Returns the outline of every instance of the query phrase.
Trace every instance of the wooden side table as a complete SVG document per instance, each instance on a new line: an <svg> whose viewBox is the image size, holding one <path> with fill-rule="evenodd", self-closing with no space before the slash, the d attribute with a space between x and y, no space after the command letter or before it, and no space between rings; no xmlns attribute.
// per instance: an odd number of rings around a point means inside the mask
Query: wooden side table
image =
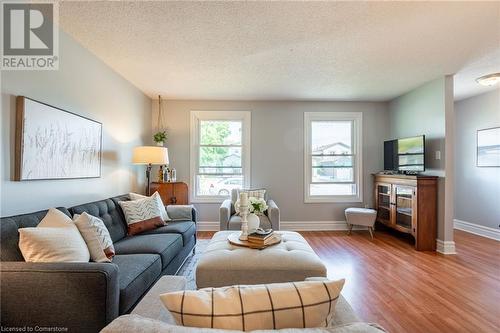
<svg viewBox="0 0 500 333"><path fill-rule="evenodd" d="M158 191L165 205L185 205L189 204L189 193L187 184L183 182L152 182L151 187L150 194Z"/></svg>

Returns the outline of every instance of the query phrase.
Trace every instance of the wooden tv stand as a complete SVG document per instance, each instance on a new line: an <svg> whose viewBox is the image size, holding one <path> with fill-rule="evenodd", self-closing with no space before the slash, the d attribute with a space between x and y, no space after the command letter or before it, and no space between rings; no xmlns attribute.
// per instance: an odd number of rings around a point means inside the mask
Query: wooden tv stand
<svg viewBox="0 0 500 333"><path fill-rule="evenodd" d="M377 222L381 223L386 226L399 231L410 234L415 238L415 248L419 251L435 251L436 247L437 229L437 198L438 176L406 175L396 174L392 175L380 174L374 174L374 206L377 211Z"/></svg>

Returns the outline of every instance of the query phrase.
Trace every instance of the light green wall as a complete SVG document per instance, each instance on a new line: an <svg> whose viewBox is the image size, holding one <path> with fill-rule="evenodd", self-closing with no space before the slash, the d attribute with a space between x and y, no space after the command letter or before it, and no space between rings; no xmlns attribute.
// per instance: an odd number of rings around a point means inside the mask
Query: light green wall
<svg viewBox="0 0 500 333"><path fill-rule="evenodd" d="M426 135L426 174L439 176L438 203L438 239L445 241L453 241L453 150L446 147L453 147L453 76L443 76L418 87L389 102L389 125L391 138L397 138L421 135ZM440 151L440 159L436 159L436 151ZM446 182L446 175L450 176L450 181ZM447 192L451 195L446 197Z"/></svg>
<svg viewBox="0 0 500 333"><path fill-rule="evenodd" d="M95 56L61 31L60 36L60 65L58 71L2 71L1 76L2 91L1 114L1 177L0 184L1 208L0 215L4 216L35 211L55 206L69 206L142 189L143 175L144 170L130 165L132 147L150 142L151 128L151 100L135 87L107 66ZM14 168L15 98L18 94L91 118L103 123L103 132L102 177L93 179L57 180L12 182Z"/></svg>

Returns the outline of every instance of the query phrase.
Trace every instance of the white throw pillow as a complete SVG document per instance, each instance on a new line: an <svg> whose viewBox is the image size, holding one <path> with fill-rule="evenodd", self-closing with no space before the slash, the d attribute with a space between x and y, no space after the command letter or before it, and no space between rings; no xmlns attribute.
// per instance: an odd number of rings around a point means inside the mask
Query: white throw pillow
<svg viewBox="0 0 500 333"><path fill-rule="evenodd" d="M23 228L19 228L19 247L26 262L88 262L90 258L89 251L85 242L77 228L69 217L53 207L42 220L37 227Z"/></svg>
<svg viewBox="0 0 500 333"><path fill-rule="evenodd" d="M68 216L59 210L55 208L50 208L45 216L40 222L37 226L38 227L55 227L59 228L64 227L74 227L72 219Z"/></svg>
<svg viewBox="0 0 500 333"><path fill-rule="evenodd" d="M80 215L76 214L73 218L74 222L85 241L89 250L91 260L97 262L110 262L115 253L111 237L103 221L100 219L85 212Z"/></svg>
<svg viewBox="0 0 500 333"><path fill-rule="evenodd" d="M174 317L178 325L196 327L227 329L248 331L264 329L299 328L325 327L333 315L336 303L345 281L345 279L335 281L310 281L283 283L278 283L263 285L246 285L217 288L207 288L195 291L188 290L179 292L168 293L160 295L161 301Z"/></svg>
<svg viewBox="0 0 500 333"><path fill-rule="evenodd" d="M160 195L157 191L150 197L155 199L159 209L160 209L161 214L161 218L165 221L169 221L171 220L165 208L165 206ZM140 194L134 193L129 193L129 196L132 201L143 199L149 197Z"/></svg>

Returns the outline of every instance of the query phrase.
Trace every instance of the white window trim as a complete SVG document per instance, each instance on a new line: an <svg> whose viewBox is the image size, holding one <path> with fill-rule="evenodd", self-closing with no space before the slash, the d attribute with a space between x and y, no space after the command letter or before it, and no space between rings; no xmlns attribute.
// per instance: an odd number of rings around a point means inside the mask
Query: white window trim
<svg viewBox="0 0 500 333"><path fill-rule="evenodd" d="M362 112L305 112L304 115L304 197L304 203L351 203L363 202L363 176L362 153ZM311 153L311 121L327 121L329 120L336 121L340 121L344 120L353 121L354 133L353 138L355 142L353 146L355 157L354 179L357 185L357 194L345 196L336 195L332 196L310 196L310 186L312 174L311 161L310 157Z"/></svg>
<svg viewBox="0 0 500 333"><path fill-rule="evenodd" d="M196 176L198 168L199 158L199 151L198 147L199 139L199 120L242 120L242 171L244 182L243 187L250 187L250 163L251 157L250 153L251 135L251 111L191 111L190 118L190 200L193 203L220 203L228 198L223 196L201 196L197 195L197 189Z"/></svg>

